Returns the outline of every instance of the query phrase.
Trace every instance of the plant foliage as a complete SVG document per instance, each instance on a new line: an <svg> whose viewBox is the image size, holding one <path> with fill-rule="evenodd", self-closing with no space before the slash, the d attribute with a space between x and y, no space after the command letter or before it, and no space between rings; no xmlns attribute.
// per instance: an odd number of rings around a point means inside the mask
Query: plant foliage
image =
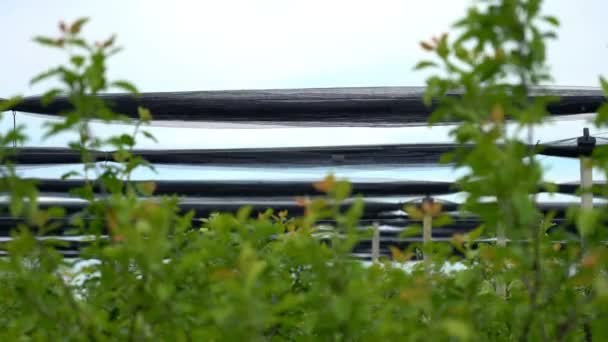
<svg viewBox="0 0 608 342"><path fill-rule="evenodd" d="M353 196L349 182L329 176L315 185L326 197L297 199L306 212L300 217L270 209L258 214L246 206L235 213L215 213L201 220L191 212L180 212L177 198L154 196L154 182L136 186L129 182L134 169L153 166L131 153L138 138L154 139L145 127L154 114L141 107L139 121L114 112L98 95L113 89L138 94L137 88L127 81L106 79L106 61L118 51L114 37L91 44L80 35L88 19L59 24L59 37L36 37L36 43L65 52L68 62L35 76L33 84L52 78L62 85L45 93L42 101L48 104L57 96L67 96L73 108L64 112L61 121L46 125L46 136L69 133L74 139L68 145L81 154L84 168L63 175L88 180L71 194L87 202L86 209L68 215L63 208L40 208L35 182L20 178L10 159L13 144L23 144L27 138L21 126L0 135L1 191L8 195L3 215L22 218L2 248L7 256L0 259L0 339L5 340L229 340L305 340L361 341L399 339L416 341L541 340L608 340L608 289L605 210L570 208L566 218L578 231L548 224L557 213L538 211L534 194L548 186L543 177L543 169L524 141L537 123L543 123L551 97L529 97L538 86L551 80L545 61L546 40L554 38L558 20L542 13L541 0L489 0L476 2L454 26L454 36L444 34L420 45L432 56L415 67L436 72L429 79L425 101L437 107L430 122L448 118L461 122L451 133L457 143L468 146L447 155L468 171L458 182L467 195L461 212L480 217L483 223L468 234L453 236L451 244L429 243L401 249L391 246L392 256L367 265L350 256L355 245L371 234L358 223L364 211L364 200L356 197L346 209L340 204ZM404 208L415 219L433 218L438 226L450 222L438 203L426 201L421 205ZM62 234L66 222L81 239L79 261L65 259L61 253L67 242L47 237ZM101 138L91 129L90 120L120 121L132 124L133 132ZM608 174L608 151L599 147L586 162ZM95 164L88 151L108 147L116 151L113 163ZM608 119L608 104L599 109L596 125L605 125ZM427 262L410 265L417 248L423 251ZM336 222L330 230L319 229L321 220ZM0 110L9 110L19 99L2 102ZM450 272L445 267L454 261L464 266ZM493 243L477 243L479 237L496 237ZM94 195L93 186L101 186L102 195ZM602 88L608 93L607 81L601 79ZM604 188L596 194L608 195Z"/></svg>

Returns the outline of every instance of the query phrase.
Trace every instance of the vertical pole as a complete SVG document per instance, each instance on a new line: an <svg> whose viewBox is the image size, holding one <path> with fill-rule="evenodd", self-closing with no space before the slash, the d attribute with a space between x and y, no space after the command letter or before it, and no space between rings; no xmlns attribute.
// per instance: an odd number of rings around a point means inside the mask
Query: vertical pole
<svg viewBox="0 0 608 342"><path fill-rule="evenodd" d="M423 244L426 248L432 241L432 214L431 209L433 202L432 198L425 198L423 201L423 214L424 212L423 221ZM423 257L426 267L430 272L431 264L431 258L428 253L424 252Z"/></svg>
<svg viewBox="0 0 608 342"><path fill-rule="evenodd" d="M581 208L584 210L588 210L593 208L593 195L591 191L593 182L592 175L592 170L591 161L589 157L582 156L580 159L580 184L583 192L581 196Z"/></svg>
<svg viewBox="0 0 608 342"><path fill-rule="evenodd" d="M501 224L497 225L496 236L497 245L500 247L505 247L507 244L507 240L505 227Z"/></svg>
<svg viewBox="0 0 608 342"><path fill-rule="evenodd" d="M589 211L593 209L592 176L592 166L590 158L585 156L580 156L580 186L583 192L581 195L581 211ZM586 250L586 242L585 236L581 234L581 246L583 250Z"/></svg>
<svg viewBox="0 0 608 342"><path fill-rule="evenodd" d="M379 226L377 222L374 222L373 226L372 249L372 261L373 263L377 263L379 259L380 251L380 233Z"/></svg>
<svg viewBox="0 0 608 342"><path fill-rule="evenodd" d="M577 139L578 152L580 156L580 186L583 192L581 195L581 211L588 211L593 209L593 202L592 185L593 181L592 176L592 162L590 157L594 149L596 143L596 139L590 136L588 128L583 128L583 135ZM583 250L585 250L585 236L581 233L581 245Z"/></svg>
<svg viewBox="0 0 608 342"><path fill-rule="evenodd" d="M596 144L596 139L590 136L588 128L583 128L583 135L577 139L577 145L580 158L580 186L583 192L581 196L581 211L591 211L593 208L593 198L592 187L593 183L592 172L592 161L590 157L592 154ZM581 234L581 248L584 254L587 248L586 238L585 234ZM589 324L585 323L583 327L585 332L585 335L590 342L591 339L588 333L590 330ZM585 296L587 297L592 287L585 287Z"/></svg>
<svg viewBox="0 0 608 342"><path fill-rule="evenodd" d="M593 202L592 185L593 181L592 176L592 165L591 160L589 157L592 153L596 143L596 139L590 136L588 128L583 128L583 135L577 139L577 145L580 158L580 183L583 193L581 196L581 209L585 210L589 210L593 208Z"/></svg>
<svg viewBox="0 0 608 342"><path fill-rule="evenodd" d="M428 245L432 240L432 216L429 214L425 214L423 218L423 237L424 245ZM429 257L426 253L423 259L428 260Z"/></svg>
<svg viewBox="0 0 608 342"><path fill-rule="evenodd" d="M497 246L500 248L506 247L507 243L506 230L504 225L501 222L496 228L496 236ZM506 298L507 294L507 287L505 282L501 279L495 279L495 284L496 294L502 298Z"/></svg>

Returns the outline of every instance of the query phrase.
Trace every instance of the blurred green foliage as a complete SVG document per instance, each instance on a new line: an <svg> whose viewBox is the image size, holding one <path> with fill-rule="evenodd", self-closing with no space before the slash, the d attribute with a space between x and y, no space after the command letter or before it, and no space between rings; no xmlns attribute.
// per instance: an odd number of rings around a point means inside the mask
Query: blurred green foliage
<svg viewBox="0 0 608 342"><path fill-rule="evenodd" d="M452 133L456 142L476 147L455 150L451 156L470 171L458 182L467 195L462 211L479 216L484 224L467 234L454 236L451 244L430 244L401 250L392 246L392 257L367 266L351 257L352 248L367 234L358 229L365 203L358 197L346 211L339 204L352 196L349 182L329 176L314 186L327 194L324 198L297 199L306 210L301 218L282 212L253 213L248 206L235 213L216 213L202 221L193 220L193 213L179 212L177 198L153 198L154 183L134 187L128 182L134 169L151 166L131 153L138 138L154 139L144 128L154 115L142 107L138 121L112 111L97 95L115 88L138 95L136 87L125 81L106 80L106 60L118 51L114 37L94 44L83 40L80 33L87 20L59 24L60 37L36 37L37 43L66 52L69 62L38 75L32 82L55 79L62 85L45 93L45 103L60 95L68 96L74 108L64 113L62 121L47 126L46 136L73 132L77 138L68 145L81 153L85 173L71 172L64 177L84 177L88 182L72 194L88 201L86 209L67 218L75 234L91 237L82 247L78 266L59 253L67 242L39 237L57 232L61 227L50 219L65 216L63 208L39 209L35 183L21 179L9 161L13 143L26 141L23 126L0 135L0 157L6 164L1 170L0 191L8 195L7 214L26 219L12 233L13 240L1 246L9 255L0 259L0 339L5 340L85 340L254 341L258 340L339 341L411 340L415 341L608 340L608 283L605 211L570 209L567 218L586 234L572 234L563 227L547 229L554 213L543 214L536 208L533 194L545 186L542 168L520 137L544 119L550 98L529 99L531 89L550 79L545 62L545 41L554 37L558 19L542 14L540 0L489 0L476 2L455 26L455 38L444 34L420 45L433 56L416 67L437 70L428 80L427 102L438 105L431 121L453 117L462 123ZM135 131L105 139L96 138L89 120L130 122ZM438 225L450 223L437 204L404 208L414 219L434 215ZM115 162L96 166L87 151L109 146L116 150ZM422 249L432 262L417 264L405 272L416 247ZM608 152L599 148L591 161L608 174ZM330 233L318 229L317 221L331 218L337 223ZM459 261L465 268L447 272L446 261ZM476 244L481 236L497 237L498 243ZM606 124L606 105L597 117L597 126ZM1 110L9 110L19 99L3 102ZM518 126L514 133L506 129L506 119ZM103 187L103 196L93 195L94 184ZM600 82L608 94L605 80Z"/></svg>

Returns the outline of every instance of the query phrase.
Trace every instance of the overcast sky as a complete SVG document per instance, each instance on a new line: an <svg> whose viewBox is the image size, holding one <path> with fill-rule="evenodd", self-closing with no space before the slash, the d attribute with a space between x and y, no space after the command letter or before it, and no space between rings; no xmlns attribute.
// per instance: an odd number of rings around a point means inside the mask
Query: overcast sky
<svg viewBox="0 0 608 342"><path fill-rule="evenodd" d="M463 14L470 1L458 0L391 1L387 0L362 1L320 0L232 0L212 1L108 0L104 1L82 0L1 0L0 5L0 24L4 27L1 41L3 50L0 56L0 95L39 93L40 89L28 87L28 81L35 73L61 61L57 55L31 42L33 36L41 34L55 34L60 19L70 21L83 16L91 17L92 21L85 30L87 37L100 40L115 32L125 50L113 60L110 69L112 76L131 79L144 91L351 86L424 85L424 75L411 70L413 65L425 56L417 42L448 30L451 23ZM558 41L550 44L549 57L556 85L596 86L598 74L608 74L608 26L605 21L608 5L606 0L546 0L546 12L557 16L562 22Z"/></svg>
<svg viewBox="0 0 608 342"><path fill-rule="evenodd" d="M314 0L301 1L281 0L162 1L150 0L55 0L51 1L17 0L0 0L0 45L0 97L22 94L38 94L49 86L31 87L27 84L33 75L63 61L64 56L32 43L32 37L41 34L56 34L58 20L71 21L84 15L92 18L85 30L87 38L102 40L113 33L118 34L118 43L126 49L110 62L110 78L125 78L135 83L141 91L161 91L348 86L424 85L425 74L412 71L412 66L425 56L417 44L422 40L449 30L450 24L463 14L470 1L458 0L393 1L385 0L364 1ZM608 75L608 25L605 18L608 8L607 0L547 0L545 13L556 15L562 22L558 41L549 44L549 60L557 86L597 86L598 74ZM359 129L349 128L315 129L275 129L271 131L199 129L182 130L166 127L154 129L161 142L160 147L241 147L250 146L417 142L446 141L447 129L409 128ZM571 120L537 131L537 138L546 141L577 135L586 124L584 120ZM44 142L39 138L41 118L19 113L18 122L32 124L30 144L60 145L66 142L59 139ZM99 134L115 132L105 127L99 126ZM11 123L5 118L3 127Z"/></svg>

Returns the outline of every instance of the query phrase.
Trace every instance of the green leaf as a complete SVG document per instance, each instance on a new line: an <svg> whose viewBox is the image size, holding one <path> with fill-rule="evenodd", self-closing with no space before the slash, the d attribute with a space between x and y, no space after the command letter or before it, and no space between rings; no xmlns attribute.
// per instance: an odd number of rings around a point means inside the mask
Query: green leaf
<svg viewBox="0 0 608 342"><path fill-rule="evenodd" d="M84 18L77 19L70 27L70 33L72 34L76 34L80 33L81 30L85 23L86 24L89 20L89 18L83 17Z"/></svg>
<svg viewBox="0 0 608 342"><path fill-rule="evenodd" d="M600 83L603 90L606 95L608 96L608 82L604 77L600 77Z"/></svg>
<svg viewBox="0 0 608 342"><path fill-rule="evenodd" d="M111 86L117 88L121 89L130 93L137 95L139 94L137 88L131 83L127 81L121 80L117 81L111 82Z"/></svg>
<svg viewBox="0 0 608 342"><path fill-rule="evenodd" d="M558 191L558 187L557 184L549 182L544 182L542 186L546 191L550 193L554 193Z"/></svg>
<svg viewBox="0 0 608 342"><path fill-rule="evenodd" d="M417 63L414 69L417 70L425 69L428 68L433 67L437 67L437 65L435 62L429 61L422 61L418 63Z"/></svg>
<svg viewBox="0 0 608 342"><path fill-rule="evenodd" d="M423 231L423 227L422 226L418 224L419 225L410 225L406 227L399 233L399 237L402 238L406 238L421 235Z"/></svg>
<svg viewBox="0 0 608 342"><path fill-rule="evenodd" d="M70 58L71 63L77 67L80 67L84 64L85 60L85 56L75 55Z"/></svg>
<svg viewBox="0 0 608 342"><path fill-rule="evenodd" d="M479 238L485 229L485 226L482 224L468 233L466 235L467 240L470 242L472 242L478 239L480 239Z"/></svg>
<svg viewBox="0 0 608 342"><path fill-rule="evenodd" d="M53 76L61 74L63 70L60 66L56 68L50 69L37 75L30 80L30 85L34 84L46 79L53 77Z"/></svg>
<svg viewBox="0 0 608 342"><path fill-rule="evenodd" d="M252 210L253 212L253 208L251 205L247 205L242 207L238 209L236 216L237 220L242 223L245 223L251 216Z"/></svg>
<svg viewBox="0 0 608 342"><path fill-rule="evenodd" d="M436 48L437 53L442 59L446 59L448 56L450 52L450 48L448 44L447 38L443 38L439 40L439 41Z"/></svg>
<svg viewBox="0 0 608 342"><path fill-rule="evenodd" d="M449 336L458 338L461 341L467 341L471 339L473 334L470 326L466 322L459 319L446 319L442 321L442 325L446 332Z"/></svg>
<svg viewBox="0 0 608 342"><path fill-rule="evenodd" d="M542 19L546 22L556 27L558 27L560 24L559 20L556 17L552 16L544 16Z"/></svg>
<svg viewBox="0 0 608 342"><path fill-rule="evenodd" d="M417 220L421 220L424 216L424 214L420 208L415 205L404 205L403 209L408 215L411 219Z"/></svg>
<svg viewBox="0 0 608 342"><path fill-rule="evenodd" d="M54 100L56 96L60 95L62 92L62 90L57 88L53 88L43 94L41 98L41 104L44 106L48 106Z"/></svg>
<svg viewBox="0 0 608 342"><path fill-rule="evenodd" d="M336 181L331 191L337 201L341 201L349 197L351 193L352 187L351 183L347 181Z"/></svg>
<svg viewBox="0 0 608 342"><path fill-rule="evenodd" d="M605 103L600 106L597 111L597 115L595 119L595 124L599 126L607 123L608 121L608 103Z"/></svg>
<svg viewBox="0 0 608 342"><path fill-rule="evenodd" d="M70 171L61 175L61 179L64 180L73 177L77 176L81 176L81 174L79 172L75 171Z"/></svg>
<svg viewBox="0 0 608 342"><path fill-rule="evenodd" d="M152 141L158 143L158 141L151 132L147 131L142 131L141 133L147 138Z"/></svg>
<svg viewBox="0 0 608 342"><path fill-rule="evenodd" d="M145 196L151 196L153 195L156 188L156 183L151 181L143 181L145 182L140 182L136 183L136 187L139 192Z"/></svg>
<svg viewBox="0 0 608 342"><path fill-rule="evenodd" d="M34 38L34 41L39 44L44 46L60 48L63 47L63 41L61 40L56 40L48 37L38 36Z"/></svg>
<svg viewBox="0 0 608 342"><path fill-rule="evenodd" d="M92 51L92 48L87 45L86 41L82 39L78 38L67 38L65 41L65 43L73 46L79 47L86 50L90 52Z"/></svg>
<svg viewBox="0 0 608 342"><path fill-rule="evenodd" d="M117 36L113 35L112 36L102 43L103 48L107 48L112 46L114 44L116 37Z"/></svg>
<svg viewBox="0 0 608 342"><path fill-rule="evenodd" d="M138 106L138 115L141 121L146 122L148 122L152 120L152 116L149 110L146 108L140 106L139 108Z"/></svg>
<svg viewBox="0 0 608 342"><path fill-rule="evenodd" d="M353 202L346 212L345 215L350 225L352 225L358 221L360 219L364 212L364 207L365 205L363 200L361 197L357 197Z"/></svg>
<svg viewBox="0 0 608 342"><path fill-rule="evenodd" d="M593 234L595 231L600 217L599 214L596 210L580 210L578 214L577 221L577 225L579 232L582 237L587 237Z"/></svg>
<svg viewBox="0 0 608 342"><path fill-rule="evenodd" d="M433 218L433 227L440 227L448 225L454 222L454 220L451 215L446 214L442 214L435 218Z"/></svg>
<svg viewBox="0 0 608 342"><path fill-rule="evenodd" d="M11 109L22 101L21 97L15 96L17 97L12 97L8 99L0 99L0 113Z"/></svg>

